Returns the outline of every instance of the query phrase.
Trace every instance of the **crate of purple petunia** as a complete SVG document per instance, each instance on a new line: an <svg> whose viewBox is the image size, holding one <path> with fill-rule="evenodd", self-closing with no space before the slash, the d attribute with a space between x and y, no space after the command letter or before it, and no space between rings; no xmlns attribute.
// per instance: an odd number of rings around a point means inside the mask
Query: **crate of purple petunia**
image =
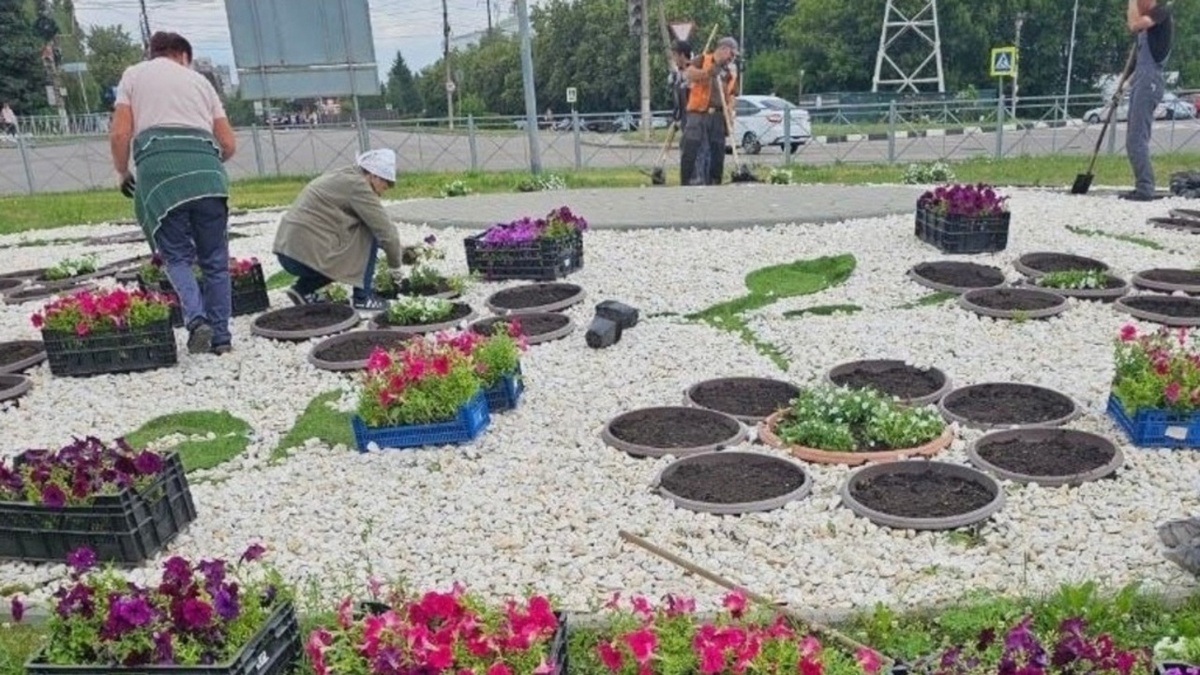
<svg viewBox="0 0 1200 675"><path fill-rule="evenodd" d="M148 450L137 451L120 439L109 445L91 436L56 450L28 450L16 457L10 465L0 464L0 558L33 561L62 561L70 551L87 545L105 562L136 564L154 556L197 516L180 458L175 452L162 455Z"/></svg>
<svg viewBox="0 0 1200 675"><path fill-rule="evenodd" d="M564 206L551 211L543 218L525 217L509 223L497 224L480 234L466 237L464 241L468 270L487 280L521 279L540 281L553 281L583 268L583 233L588 227L587 221Z"/></svg>

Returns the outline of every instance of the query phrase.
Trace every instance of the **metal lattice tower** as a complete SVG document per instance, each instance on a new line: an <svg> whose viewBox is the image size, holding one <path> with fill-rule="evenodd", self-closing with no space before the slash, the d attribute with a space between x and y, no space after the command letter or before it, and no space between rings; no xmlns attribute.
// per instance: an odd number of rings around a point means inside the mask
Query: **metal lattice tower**
<svg viewBox="0 0 1200 675"><path fill-rule="evenodd" d="M872 92L878 92L881 86L894 86L898 92L909 88L914 92L920 91L918 85L936 83L938 92L945 92L945 86L937 7L937 0L886 0L886 4L873 80ZM903 47L896 42L910 31L920 38L921 59L915 67L907 71L895 61ZM936 69L936 75L926 73L932 63Z"/></svg>

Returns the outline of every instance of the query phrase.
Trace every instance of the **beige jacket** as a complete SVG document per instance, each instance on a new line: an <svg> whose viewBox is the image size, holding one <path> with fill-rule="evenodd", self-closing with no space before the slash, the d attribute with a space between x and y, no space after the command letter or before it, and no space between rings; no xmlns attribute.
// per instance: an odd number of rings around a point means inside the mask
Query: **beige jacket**
<svg viewBox="0 0 1200 675"><path fill-rule="evenodd" d="M385 254L390 268L400 268L402 249L397 229L377 196L371 189L358 167L352 166L324 173L306 185L280 221L273 247L274 253L288 256L339 282L357 287L362 285L373 236Z"/></svg>

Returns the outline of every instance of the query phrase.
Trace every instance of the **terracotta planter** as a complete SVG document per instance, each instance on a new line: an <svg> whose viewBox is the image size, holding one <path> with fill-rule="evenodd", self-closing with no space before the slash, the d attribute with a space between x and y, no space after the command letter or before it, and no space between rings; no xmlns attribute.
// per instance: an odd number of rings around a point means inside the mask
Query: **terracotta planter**
<svg viewBox="0 0 1200 675"><path fill-rule="evenodd" d="M939 453L950 445L954 437L952 430L948 426L940 436L922 445L913 448L868 452L851 452L831 451L788 444L776 434L775 427L787 411L782 411L765 419L758 425L758 436L761 441L769 446L788 451L794 456L805 461L821 464L835 464L855 466L871 462L884 462L897 460L909 457L931 457Z"/></svg>

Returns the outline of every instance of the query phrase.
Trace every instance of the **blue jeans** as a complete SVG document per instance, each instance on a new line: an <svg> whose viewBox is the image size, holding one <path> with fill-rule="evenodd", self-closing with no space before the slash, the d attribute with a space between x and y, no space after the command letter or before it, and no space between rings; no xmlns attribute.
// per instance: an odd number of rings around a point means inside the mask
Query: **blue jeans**
<svg viewBox="0 0 1200 675"><path fill-rule="evenodd" d="M197 318L207 321L213 327L213 344L227 344L231 342L229 322L232 311L232 291L229 267L228 226L228 210L226 197L206 197L182 204L174 208L163 218L155 235L155 242L164 262L167 275L179 298L185 325L190 327ZM202 274L203 290L193 274L192 264L198 265Z"/></svg>
<svg viewBox="0 0 1200 675"><path fill-rule="evenodd" d="M297 294L306 297L332 283L333 279L305 264L289 256L279 253L275 253L282 268L288 273L298 278L293 287ZM364 301L370 297L375 273L378 253L378 243L373 240L369 253L364 272L364 276L360 287L355 287L353 291L353 301Z"/></svg>

